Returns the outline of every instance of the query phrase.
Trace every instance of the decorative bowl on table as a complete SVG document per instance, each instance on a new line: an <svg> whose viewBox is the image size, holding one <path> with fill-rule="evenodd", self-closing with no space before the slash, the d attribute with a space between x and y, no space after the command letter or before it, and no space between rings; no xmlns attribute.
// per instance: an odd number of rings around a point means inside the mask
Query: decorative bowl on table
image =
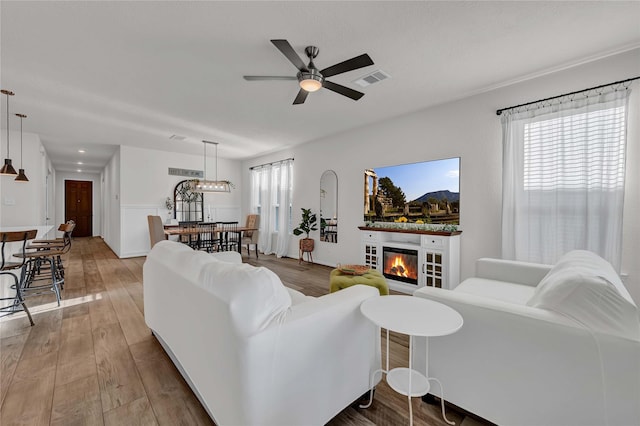
<svg viewBox="0 0 640 426"><path fill-rule="evenodd" d="M363 265L348 264L344 265L338 264L337 268L341 273L351 275L363 275L371 269L369 266Z"/></svg>

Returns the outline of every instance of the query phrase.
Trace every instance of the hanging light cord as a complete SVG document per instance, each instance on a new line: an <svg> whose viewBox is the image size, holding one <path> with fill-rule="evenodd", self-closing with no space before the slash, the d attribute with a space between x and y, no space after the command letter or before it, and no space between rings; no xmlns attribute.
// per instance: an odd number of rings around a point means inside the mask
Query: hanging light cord
<svg viewBox="0 0 640 426"><path fill-rule="evenodd" d="M7 118L6 122L7 136L7 158L9 158L9 96L10 95L6 94L6 112Z"/></svg>
<svg viewBox="0 0 640 426"><path fill-rule="evenodd" d="M204 169L203 180L205 183L207 179L206 166L206 148L207 144L206 142L202 145L204 145Z"/></svg>
<svg viewBox="0 0 640 426"><path fill-rule="evenodd" d="M20 165L20 169L23 169L23 118L24 117L20 116L21 134L21 142L20 146L21 150L21 154L20 158L21 160Z"/></svg>

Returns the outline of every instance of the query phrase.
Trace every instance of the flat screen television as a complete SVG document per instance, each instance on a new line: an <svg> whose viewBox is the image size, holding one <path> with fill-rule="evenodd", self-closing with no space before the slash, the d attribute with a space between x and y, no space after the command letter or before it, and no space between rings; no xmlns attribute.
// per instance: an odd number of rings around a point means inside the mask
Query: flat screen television
<svg viewBox="0 0 640 426"><path fill-rule="evenodd" d="M459 224L460 210L459 176L460 166L460 157L443 159L391 166L366 169L364 173L364 222L409 222L443 224Z"/></svg>

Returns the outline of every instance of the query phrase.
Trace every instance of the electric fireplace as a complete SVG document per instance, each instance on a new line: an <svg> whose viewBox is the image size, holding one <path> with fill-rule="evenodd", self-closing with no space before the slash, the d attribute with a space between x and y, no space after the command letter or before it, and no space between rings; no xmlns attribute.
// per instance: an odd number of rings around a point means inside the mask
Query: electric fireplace
<svg viewBox="0 0 640 426"><path fill-rule="evenodd" d="M386 278L418 286L418 250L395 247L383 246L383 274Z"/></svg>

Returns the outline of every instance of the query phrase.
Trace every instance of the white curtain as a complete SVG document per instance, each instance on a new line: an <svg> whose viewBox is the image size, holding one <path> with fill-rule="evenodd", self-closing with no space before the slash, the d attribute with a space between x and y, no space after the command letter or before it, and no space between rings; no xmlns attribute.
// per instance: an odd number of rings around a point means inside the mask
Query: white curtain
<svg viewBox="0 0 640 426"><path fill-rule="evenodd" d="M251 211L260 215L260 237L258 245L260 251L266 254L274 254L278 257L287 256L291 234L290 208L292 200L292 184L293 160L285 160L277 163L261 166L251 170Z"/></svg>
<svg viewBox="0 0 640 426"><path fill-rule="evenodd" d="M590 250L607 259L619 272L621 260L627 106L630 89L626 88L588 95L580 94L551 105L537 105L530 111L510 110L502 114L503 147L502 255L507 259L553 264L565 253L574 249Z"/></svg>

